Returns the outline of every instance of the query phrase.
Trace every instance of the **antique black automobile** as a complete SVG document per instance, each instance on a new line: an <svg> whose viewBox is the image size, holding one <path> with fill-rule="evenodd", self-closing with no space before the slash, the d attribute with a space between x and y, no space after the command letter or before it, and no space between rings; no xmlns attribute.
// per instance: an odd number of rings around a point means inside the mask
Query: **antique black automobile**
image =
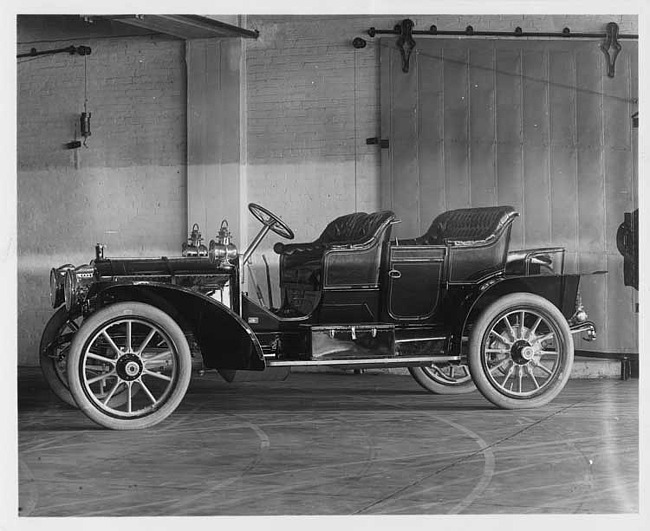
<svg viewBox="0 0 650 531"><path fill-rule="evenodd" d="M393 212L355 213L334 219L316 241L303 244L276 244L274 249L280 256L281 307L266 308L241 291L241 272L269 230L291 241L295 234L278 216L253 203L248 209L264 225L243 255L234 247L225 220L206 254L196 225L181 257L106 259L102 245L97 245L95 259L87 265L58 267L50 272L50 292L53 307L58 309L43 332L39 357L44 374L55 393L103 426L115 429L145 428L158 423L174 411L188 389L193 366L216 370L230 382L238 370L262 371L267 367L323 365L354 369L374 367L407 367L417 382L432 393L464 393L477 388L490 401L501 408L530 408L545 405L560 393L571 373L574 351L572 332L595 338L595 326L587 318L578 294L579 275L564 274L564 248L550 248L509 252L510 230L518 214L508 206L452 210L438 216L424 235L411 239L390 240L391 225L397 222Z"/></svg>

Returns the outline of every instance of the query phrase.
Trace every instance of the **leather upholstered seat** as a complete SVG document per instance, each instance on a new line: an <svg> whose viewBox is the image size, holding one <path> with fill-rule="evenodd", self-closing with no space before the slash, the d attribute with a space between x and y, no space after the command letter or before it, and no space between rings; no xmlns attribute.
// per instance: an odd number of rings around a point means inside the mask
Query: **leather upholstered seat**
<svg viewBox="0 0 650 531"><path fill-rule="evenodd" d="M497 206L495 207L485 207L469 208L446 211L435 218L425 234L409 242L422 245L441 245L445 244L458 245L479 245L486 244L500 236L518 214L512 206ZM403 239L400 243L405 244Z"/></svg>
<svg viewBox="0 0 650 531"><path fill-rule="evenodd" d="M323 272L326 255L333 253L341 257L346 254L348 268L370 270L365 276L369 275L368 281L378 282L378 275L380 252L375 253L371 251L381 247L381 243L389 238L389 226L396 216L390 210L370 214L362 212L353 213L339 217L329 223L320 236L312 242L290 244L276 243L273 250L280 255L280 279L281 285L288 283L309 284L315 289L323 282ZM359 255L359 260L350 260L350 255ZM377 275L373 274L376 268Z"/></svg>
<svg viewBox="0 0 650 531"><path fill-rule="evenodd" d="M510 206L496 206L459 209L444 212L436 217L425 234L413 239L399 239L399 245L448 245L449 261L448 281L474 281L505 268L512 223L519 214Z"/></svg>

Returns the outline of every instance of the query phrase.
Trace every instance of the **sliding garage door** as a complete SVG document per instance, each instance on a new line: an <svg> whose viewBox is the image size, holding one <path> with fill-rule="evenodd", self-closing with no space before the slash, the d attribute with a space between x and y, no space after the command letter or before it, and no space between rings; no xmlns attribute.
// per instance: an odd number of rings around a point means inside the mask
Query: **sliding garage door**
<svg viewBox="0 0 650 531"><path fill-rule="evenodd" d="M604 351L637 352L636 292L623 284L623 260L616 247L616 232L626 213L637 208L635 133L632 116L637 111L637 43L626 40L616 62L615 78L606 76L605 59L597 40L431 39L420 38L410 60L409 73L402 72L402 59L393 39L381 39L381 80L382 138L390 141L382 153L382 207L394 210L402 221L394 230L397 237L410 237L424 233L435 216L444 210L474 206L513 205L521 214L512 231L511 249L545 246L565 246L568 271L607 270L609 274L583 279L583 297L590 314L600 325L600 338L594 346L578 342L577 347Z"/></svg>

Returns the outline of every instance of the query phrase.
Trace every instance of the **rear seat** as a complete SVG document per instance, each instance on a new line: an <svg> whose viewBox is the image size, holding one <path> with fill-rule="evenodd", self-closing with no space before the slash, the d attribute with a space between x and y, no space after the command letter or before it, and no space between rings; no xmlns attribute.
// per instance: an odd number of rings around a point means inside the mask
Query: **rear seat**
<svg viewBox="0 0 650 531"><path fill-rule="evenodd" d="M449 247L449 281L472 281L477 280L493 272L504 269L508 251L512 222L519 215L512 206L496 206L459 209L447 211L437 216L425 234L416 238L399 240L399 245L445 245Z"/></svg>

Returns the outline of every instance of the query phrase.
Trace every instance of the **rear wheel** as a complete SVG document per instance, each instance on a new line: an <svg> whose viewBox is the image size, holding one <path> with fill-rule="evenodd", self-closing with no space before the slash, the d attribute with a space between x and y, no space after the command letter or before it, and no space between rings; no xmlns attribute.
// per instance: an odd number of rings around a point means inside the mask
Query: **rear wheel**
<svg viewBox="0 0 650 531"><path fill-rule="evenodd" d="M67 372L71 393L79 407L90 419L107 428L124 430L150 427L162 421L176 409L187 391L191 376L191 357L189 345L182 330L170 316L157 308L143 303L127 302L112 305L98 311L86 320L74 338L70 350ZM126 399L120 404L112 403L112 397L123 392Z"/></svg>
<svg viewBox="0 0 650 531"><path fill-rule="evenodd" d="M434 363L429 366L421 367L410 367L409 371L412 376L422 387L435 394L463 394L473 392L476 388L471 376L468 366L464 364L441 363Z"/></svg>
<svg viewBox="0 0 650 531"><path fill-rule="evenodd" d="M470 335L469 364L471 375L477 387L488 400L499 407L508 409L531 408L542 406L554 399L565 386L570 376L574 355L574 346L568 323L560 311L548 300L536 295L527 293L516 293L502 297L486 308L475 324Z"/></svg>

